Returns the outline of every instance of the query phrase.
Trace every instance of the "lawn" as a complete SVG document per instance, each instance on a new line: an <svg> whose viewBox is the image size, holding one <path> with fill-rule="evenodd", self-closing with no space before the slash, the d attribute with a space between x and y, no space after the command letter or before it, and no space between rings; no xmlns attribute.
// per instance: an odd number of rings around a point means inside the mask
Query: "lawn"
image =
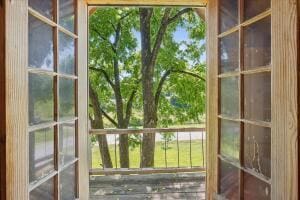
<svg viewBox="0 0 300 200"><path fill-rule="evenodd" d="M193 140L191 143L191 158L190 155L190 141L179 141L179 166L182 167L199 166L203 166L204 162L205 148L205 140L203 140L203 149L202 146L202 140ZM172 141L169 143L169 147L166 151L167 165L169 167L178 167L178 150L176 141ZM164 142L156 142L155 155L155 167L166 167L165 158ZM140 146L130 150L130 156L129 154L130 162L130 168L140 168ZM100 154L98 146L94 145L92 148L92 168L102 168L102 163ZM113 162L113 166L116 167L116 161L117 163L117 167L119 167L119 159L120 155L117 146L116 157L115 159L115 145L109 145L110 152L111 158Z"/></svg>

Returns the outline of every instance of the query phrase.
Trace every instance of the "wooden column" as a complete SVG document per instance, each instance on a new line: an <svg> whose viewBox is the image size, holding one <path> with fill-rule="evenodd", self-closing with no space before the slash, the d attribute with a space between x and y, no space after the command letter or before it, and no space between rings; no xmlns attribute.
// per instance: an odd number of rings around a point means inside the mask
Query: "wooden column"
<svg viewBox="0 0 300 200"><path fill-rule="evenodd" d="M88 38L88 14L87 5L84 0L78 0L78 97L79 95L78 102L78 142L79 170L79 177L78 181L79 187L79 200L89 200L89 176L88 145L88 91L88 68L87 64L88 62L87 58L88 52L88 44L87 46Z"/></svg>
<svg viewBox="0 0 300 200"><path fill-rule="evenodd" d="M218 17L217 0L209 0L207 6L206 20L207 28L207 86L207 125L206 123L207 129L207 157L207 170L206 183L207 199L209 200L214 199L214 196L217 192L217 177L218 167L217 163L218 161L217 157L218 147L218 120L217 116L218 114L218 81L217 77L218 73L218 57L217 59L218 51L218 26L217 28L218 21Z"/></svg>
<svg viewBox="0 0 300 200"><path fill-rule="evenodd" d="M272 153L271 158L272 162L271 171L271 194L272 200L279 200L284 199L295 200L299 198L298 191L298 173L299 169L298 162L298 134L299 114L298 109L299 101L298 86L299 62L299 54L297 25L298 23L297 6L298 0L271 0L272 14L272 132L271 136L272 140Z"/></svg>
<svg viewBox="0 0 300 200"><path fill-rule="evenodd" d="M28 48L28 12L27 10L28 0L4 0L5 4L5 69L5 106L6 112L5 116L6 120L5 141L1 141L1 144L5 143L6 149L6 200L28 200L28 194L28 133L27 129L28 121L28 82L27 78Z"/></svg>

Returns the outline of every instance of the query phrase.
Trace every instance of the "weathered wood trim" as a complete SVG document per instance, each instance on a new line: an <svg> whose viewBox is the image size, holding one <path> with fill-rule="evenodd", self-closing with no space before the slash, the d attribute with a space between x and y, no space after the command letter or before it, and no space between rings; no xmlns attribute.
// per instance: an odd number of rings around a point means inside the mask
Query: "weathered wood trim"
<svg viewBox="0 0 300 200"><path fill-rule="evenodd" d="M179 168L173 167L175 168L131 168L111 169L105 169L103 170L102 168L96 169L91 169L89 174L92 175L121 175L140 174L138 175L145 174L166 173L171 173L190 172L205 172L205 168L201 167L185 168Z"/></svg>
<svg viewBox="0 0 300 200"><path fill-rule="evenodd" d="M185 133L194 132L205 132L205 128L146 128L142 129L92 129L88 132L90 132L90 134L97 135L116 134L137 134L150 133L154 133L154 132L158 133L177 132L187 132Z"/></svg>
<svg viewBox="0 0 300 200"><path fill-rule="evenodd" d="M6 175L5 177L6 171L6 148L5 144L6 136L6 119L5 112L6 114L5 103L5 33L5 16L4 1L0 1L0 30L2 30L0 33L0 153L1 157L0 162L0 199L5 199L6 193Z"/></svg>
<svg viewBox="0 0 300 200"><path fill-rule="evenodd" d="M77 0L78 14L78 61L78 159L79 157L78 167L79 177L78 175L79 193L79 200L89 200L89 178L88 143L88 74L87 72L88 68L87 64L88 46L88 11L86 2L83 0Z"/></svg>
<svg viewBox="0 0 300 200"><path fill-rule="evenodd" d="M271 178L271 198L274 200L279 200L284 199L295 200L299 198L298 191L298 128L298 90L297 86L298 78L298 52L297 23L298 25L297 4L300 1L294 0L285 1L281 0L271 0L272 10L271 18L272 22L271 28L272 32L272 116L271 163L272 161Z"/></svg>
<svg viewBox="0 0 300 200"><path fill-rule="evenodd" d="M217 188L218 184L217 182L218 164L218 155L217 157L218 149L218 91L218 58L217 60L218 52L218 9L217 0L210 0L207 5L207 20L206 18L207 30L206 34L207 36L207 89L207 102L209 102L207 105L207 131L206 138L207 136L206 156L207 160L206 191L206 198L209 200L213 200L217 192Z"/></svg>
<svg viewBox="0 0 300 200"><path fill-rule="evenodd" d="M141 0L137 1L127 0L86 0L87 4L92 5L123 5L142 6L142 5L149 6L164 6L162 5L169 6L204 6L206 5L208 0Z"/></svg>
<svg viewBox="0 0 300 200"><path fill-rule="evenodd" d="M28 54L28 2L27 0L5 0L5 12L6 18L5 29L6 45L5 50L6 54L5 59L5 85L6 92L5 96L6 106L6 199L11 200L28 200L28 133L27 129L28 119L28 80L27 76Z"/></svg>

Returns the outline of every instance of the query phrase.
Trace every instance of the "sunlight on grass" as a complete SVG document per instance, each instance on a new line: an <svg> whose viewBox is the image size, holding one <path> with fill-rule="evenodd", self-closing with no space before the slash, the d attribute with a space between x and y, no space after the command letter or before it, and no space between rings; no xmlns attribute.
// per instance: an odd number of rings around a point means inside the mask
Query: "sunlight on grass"
<svg viewBox="0 0 300 200"><path fill-rule="evenodd" d="M204 157L205 153L205 140L192 140L191 145L191 160L190 157L190 141L179 141L179 167L203 166L205 163ZM167 163L167 167L178 167L178 150L176 141L169 142L169 148L165 151L167 152L166 157ZM166 167L165 159L164 142L156 142L155 153L155 167ZM131 149L129 157L130 159L130 168L140 168L140 149L138 146L137 148ZM92 149L92 168L102 168L102 164L101 157L99 151L99 147L95 144ZM109 145L110 153L114 168L117 161L117 167L120 167L119 160L120 157L118 147L115 152L115 145ZM201 145L203 141L203 146Z"/></svg>

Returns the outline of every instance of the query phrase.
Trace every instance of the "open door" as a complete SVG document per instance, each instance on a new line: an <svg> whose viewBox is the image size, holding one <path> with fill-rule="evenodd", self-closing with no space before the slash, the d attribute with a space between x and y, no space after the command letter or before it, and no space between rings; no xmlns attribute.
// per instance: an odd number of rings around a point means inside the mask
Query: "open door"
<svg viewBox="0 0 300 200"><path fill-rule="evenodd" d="M272 0L259 1L245 0L209 0L208 5L208 15L207 19L208 31L208 106L208 138L207 191L208 199L218 198L235 199L298 199L298 147L297 143L298 129L298 110L297 75L298 71L297 60L297 4L288 1Z"/></svg>

